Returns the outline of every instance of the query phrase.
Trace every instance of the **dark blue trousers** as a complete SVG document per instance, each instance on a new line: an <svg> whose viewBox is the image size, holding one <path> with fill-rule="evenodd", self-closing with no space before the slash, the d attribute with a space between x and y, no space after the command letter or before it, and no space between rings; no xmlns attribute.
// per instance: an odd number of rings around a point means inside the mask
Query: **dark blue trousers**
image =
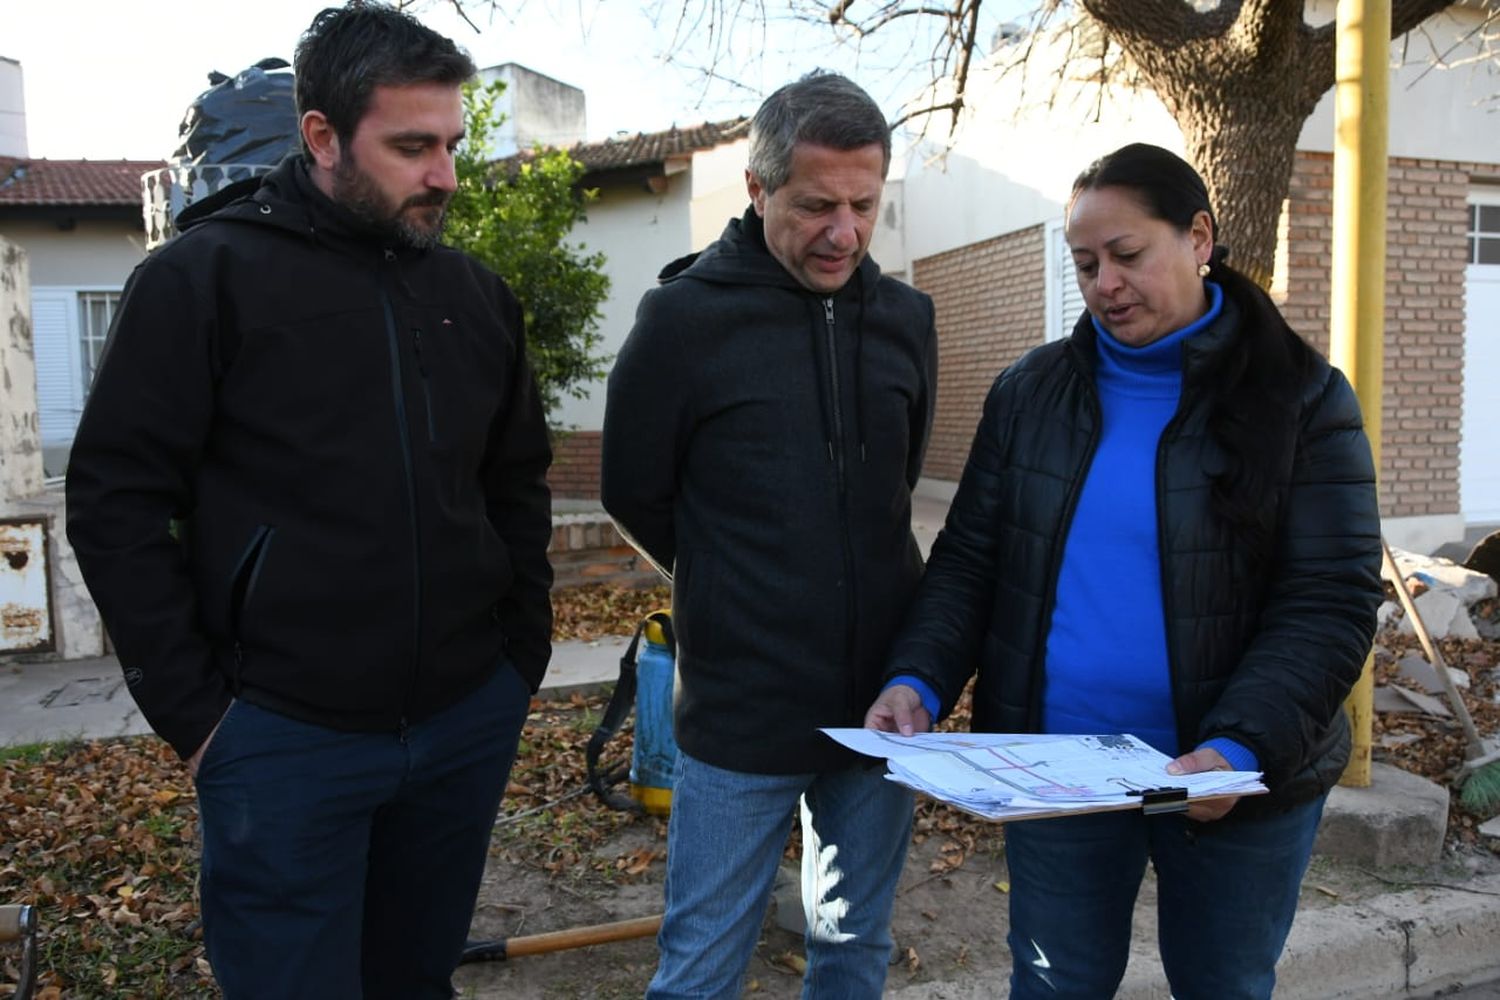
<svg viewBox="0 0 1500 1000"><path fill-rule="evenodd" d="M206 750L197 779L203 849L200 890L207 955L227 1000L315 998L415 1000L452 997L451 977L464 947L494 822L530 700L527 685L507 662L483 687L441 713L398 733L348 733L300 722L242 701L235 701Z"/></svg>
<svg viewBox="0 0 1500 1000"><path fill-rule="evenodd" d="M1172 995L1179 1000L1270 1000L1274 986L1276 964L1289 932L1325 800L1320 798L1280 815L1242 822L1195 823L1178 814L1147 816L1136 810L1011 823L1006 826L1006 856L1011 878L1009 941L1013 957L1010 1000L1096 1000L1113 996L1127 966L1134 904L1148 860L1157 873L1159 950Z"/></svg>

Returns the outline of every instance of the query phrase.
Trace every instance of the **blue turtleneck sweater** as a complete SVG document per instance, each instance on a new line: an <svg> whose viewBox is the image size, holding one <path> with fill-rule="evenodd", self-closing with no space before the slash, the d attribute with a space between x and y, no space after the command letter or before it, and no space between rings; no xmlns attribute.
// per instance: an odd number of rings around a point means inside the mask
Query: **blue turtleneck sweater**
<svg viewBox="0 0 1500 1000"><path fill-rule="evenodd" d="M1114 339L1096 320L1098 362L1095 377L1102 415L1101 434L1066 538L1046 654L1041 726L1044 732L1089 734L1132 733L1173 758L1179 754L1166 640L1158 531L1156 464L1160 435L1177 410L1182 388L1183 343L1212 323L1222 313L1223 291L1215 283L1204 283L1210 298L1209 310L1194 323L1143 347L1130 347ZM1238 770L1259 770L1253 752L1231 740L1208 740ZM938 703L933 691L914 677L897 677L892 682L913 685L934 717Z"/></svg>

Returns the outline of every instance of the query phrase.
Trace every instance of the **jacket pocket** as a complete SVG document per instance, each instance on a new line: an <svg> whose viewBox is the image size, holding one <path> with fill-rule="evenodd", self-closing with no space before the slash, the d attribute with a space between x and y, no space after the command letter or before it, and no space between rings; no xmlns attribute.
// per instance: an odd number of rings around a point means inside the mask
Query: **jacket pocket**
<svg viewBox="0 0 1500 1000"><path fill-rule="evenodd" d="M261 525L256 528L236 564L230 578L228 619L231 635L237 644L245 639L246 621L276 528L269 525Z"/></svg>

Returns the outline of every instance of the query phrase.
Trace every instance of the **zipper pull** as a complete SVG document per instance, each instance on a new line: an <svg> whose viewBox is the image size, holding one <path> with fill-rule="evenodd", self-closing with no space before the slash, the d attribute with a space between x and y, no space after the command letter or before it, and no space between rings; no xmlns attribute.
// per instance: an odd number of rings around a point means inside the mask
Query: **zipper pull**
<svg viewBox="0 0 1500 1000"><path fill-rule="evenodd" d="M834 314L834 302L832 297L824 298L824 305L826 324L831 327L834 326L835 321Z"/></svg>

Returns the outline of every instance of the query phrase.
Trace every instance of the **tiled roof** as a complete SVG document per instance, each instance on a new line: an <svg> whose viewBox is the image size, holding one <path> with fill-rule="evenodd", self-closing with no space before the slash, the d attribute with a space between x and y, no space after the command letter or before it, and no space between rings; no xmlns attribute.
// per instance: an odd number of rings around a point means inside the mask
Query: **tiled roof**
<svg viewBox="0 0 1500 1000"><path fill-rule="evenodd" d="M682 128L676 126L659 132L633 134L597 142L579 142L566 149L572 157L582 163L589 174L663 165L669 159L688 155L748 137L750 119L743 116L722 122L708 123ZM534 151L526 150L498 160L495 164L503 171L514 170L534 156Z"/></svg>
<svg viewBox="0 0 1500 1000"><path fill-rule="evenodd" d="M163 161L117 160L59 160L0 157L0 207L29 206L53 207L74 206L141 206L141 174L166 166Z"/></svg>
<svg viewBox="0 0 1500 1000"><path fill-rule="evenodd" d="M649 133L642 133L595 142L575 144L568 152L590 171L606 171L662 163L671 158L709 149L747 137L750 125L750 118L743 116L721 122L708 122L684 128L675 126L667 130Z"/></svg>

